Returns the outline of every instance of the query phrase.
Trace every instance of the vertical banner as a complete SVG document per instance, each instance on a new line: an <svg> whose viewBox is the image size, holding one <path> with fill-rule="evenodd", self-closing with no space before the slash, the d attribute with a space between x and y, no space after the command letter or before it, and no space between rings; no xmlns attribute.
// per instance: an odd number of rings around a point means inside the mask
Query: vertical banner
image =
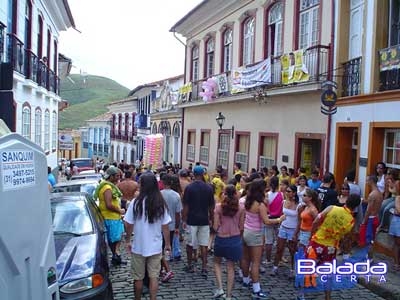
<svg viewBox="0 0 400 300"><path fill-rule="evenodd" d="M282 69L281 74L281 79L283 84L289 84L303 82L308 81L310 77L306 66L304 63L304 50L299 50L282 55L281 60Z"/></svg>

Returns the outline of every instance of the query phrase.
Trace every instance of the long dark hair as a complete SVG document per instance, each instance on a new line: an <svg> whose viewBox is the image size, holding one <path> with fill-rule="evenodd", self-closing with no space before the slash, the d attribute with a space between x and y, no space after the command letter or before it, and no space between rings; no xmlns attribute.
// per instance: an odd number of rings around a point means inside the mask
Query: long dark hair
<svg viewBox="0 0 400 300"><path fill-rule="evenodd" d="M265 194L266 184L264 180L265 179L257 178L251 182L246 196L245 207L248 211L251 208L252 204L256 201L260 203L262 203L263 202L265 198Z"/></svg>
<svg viewBox="0 0 400 300"><path fill-rule="evenodd" d="M315 190L308 188L306 188L305 195L306 193L309 197L310 196L312 204L315 206L319 213L321 210L321 202L318 196L318 194Z"/></svg>
<svg viewBox="0 0 400 300"><path fill-rule="evenodd" d="M227 216L233 217L237 212L239 209L239 203L237 193L235 186L230 184L231 185L227 185L224 191L224 196L223 200L221 204L222 211L222 215Z"/></svg>
<svg viewBox="0 0 400 300"><path fill-rule="evenodd" d="M134 214L139 220L143 214L143 202L145 202L145 209L144 214L145 218L149 223L153 223L158 220L162 218L167 208L166 203L159 189L158 185L157 180L154 174L150 172L146 172L141 175L139 180L140 188L140 192L138 196L134 202Z"/></svg>
<svg viewBox="0 0 400 300"><path fill-rule="evenodd" d="M288 187L292 192L294 195L294 199L296 204L300 203L299 202L299 198L297 194L297 186L295 185L289 185L289 187Z"/></svg>

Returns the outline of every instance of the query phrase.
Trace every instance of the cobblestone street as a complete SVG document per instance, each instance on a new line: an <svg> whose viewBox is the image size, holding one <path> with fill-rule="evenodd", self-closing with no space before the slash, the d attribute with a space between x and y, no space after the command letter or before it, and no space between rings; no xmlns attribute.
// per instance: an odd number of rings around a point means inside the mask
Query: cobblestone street
<svg viewBox="0 0 400 300"><path fill-rule="evenodd" d="M201 275L199 270L192 274L186 273L182 270L185 264L185 260L170 263L171 268L176 276L168 283L160 283L159 288L158 299L211 299L215 288L215 278L212 267L213 257L209 256L208 264L209 266L209 274L208 279L204 279ZM289 280L287 276L289 270L284 264L279 270L279 275L275 277L269 275L270 268L266 273L261 274L261 287L266 291L270 293L270 299L296 299L296 290L294 286L293 280ZM130 262L125 252L123 250L124 258L128 264L117 267L111 267L111 278L113 285L115 300L126 299L134 299L133 294L133 285L130 273ZM357 285L356 288L332 292L332 299L389 299L380 297L361 285ZM242 287L240 283L235 283L233 294L234 299L251 299L251 291ZM323 293L316 293L314 294L306 294L306 299L324 299ZM148 293L141 299L149 299ZM223 282L226 282L226 273L224 273ZM400 280L398 276L396 279L388 279L391 280ZM184 244L182 242L182 251ZM122 246L125 251L124 245Z"/></svg>

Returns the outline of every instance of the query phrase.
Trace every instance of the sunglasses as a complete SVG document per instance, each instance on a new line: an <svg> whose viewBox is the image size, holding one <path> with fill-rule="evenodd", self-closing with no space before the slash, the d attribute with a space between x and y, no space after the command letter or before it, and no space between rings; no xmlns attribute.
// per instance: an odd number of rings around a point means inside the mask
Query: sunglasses
<svg viewBox="0 0 400 300"><path fill-rule="evenodd" d="M343 188L340 190L351 190L348 188Z"/></svg>
<svg viewBox="0 0 400 300"><path fill-rule="evenodd" d="M309 195L304 194L303 197L303 198L306 197L312 197Z"/></svg>
<svg viewBox="0 0 400 300"><path fill-rule="evenodd" d="M291 190L286 190L287 194L288 193L294 192Z"/></svg>

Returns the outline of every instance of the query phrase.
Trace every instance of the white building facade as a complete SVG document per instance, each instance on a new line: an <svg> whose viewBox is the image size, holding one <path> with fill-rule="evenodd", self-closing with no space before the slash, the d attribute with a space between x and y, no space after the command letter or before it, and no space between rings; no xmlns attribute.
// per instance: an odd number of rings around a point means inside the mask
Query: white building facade
<svg viewBox="0 0 400 300"><path fill-rule="evenodd" d="M330 78L332 69L332 46L333 42L332 13L332 0L294 1L236 1L232 0L220 1L207 0L202 2L174 25L170 31L186 37L185 84L178 102L178 107L182 108L182 166L187 167L190 163L199 162L213 172L216 166L221 165L232 174L234 163L240 162L245 173L252 168L260 169L274 165L296 168L305 167L309 175L315 167L320 167L321 173L328 168L328 117L321 113L321 83ZM221 113L225 118L225 124L219 128L215 119Z"/></svg>
<svg viewBox="0 0 400 300"><path fill-rule="evenodd" d="M0 34L1 86L0 116L12 130L33 141L43 148L47 156L48 165L54 168L57 164L58 132L58 113L61 100L59 93L59 68L64 73L68 73L70 66L70 61L58 53L59 32L75 26L67 1L60 1L46 0L42 1L22 0L0 0ZM62 62L58 61L61 56Z"/></svg>
<svg viewBox="0 0 400 300"><path fill-rule="evenodd" d="M110 139L112 120L112 114L108 112L106 113L91 119L87 121L86 135L82 135L82 154L86 153L87 155L84 157L89 157L95 159L97 158L102 159L106 162L109 162L110 156L111 155L110 151L111 139Z"/></svg>

